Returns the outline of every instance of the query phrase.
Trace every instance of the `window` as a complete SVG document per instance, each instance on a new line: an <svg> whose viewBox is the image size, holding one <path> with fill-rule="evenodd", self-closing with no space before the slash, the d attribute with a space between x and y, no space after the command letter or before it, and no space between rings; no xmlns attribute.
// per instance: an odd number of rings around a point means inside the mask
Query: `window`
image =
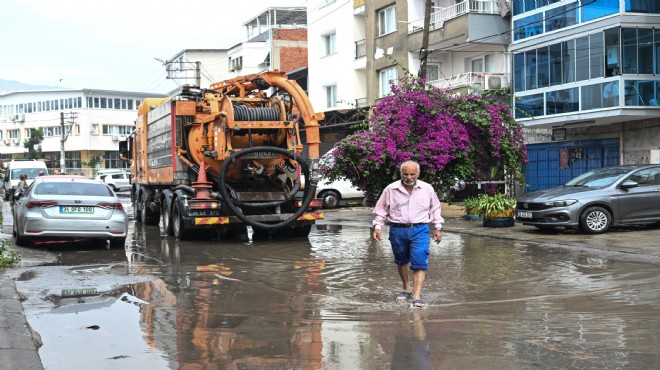
<svg viewBox="0 0 660 370"><path fill-rule="evenodd" d="M65 152L65 167L69 169L69 170L74 169L80 169L81 167L81 152L79 151L69 151Z"/></svg>
<svg viewBox="0 0 660 370"><path fill-rule="evenodd" d="M20 138L20 134L19 129L15 129L11 130L8 130L8 138L11 139L18 139Z"/></svg>
<svg viewBox="0 0 660 370"><path fill-rule="evenodd" d="M326 106L329 108L336 107L337 105L337 86L335 85L325 86L326 94Z"/></svg>
<svg viewBox="0 0 660 370"><path fill-rule="evenodd" d="M382 36L396 31L396 19L395 6L391 6L384 9L378 10L378 25L379 27L378 32L378 36Z"/></svg>
<svg viewBox="0 0 660 370"><path fill-rule="evenodd" d="M90 133L93 135L98 135L99 133L99 124L92 124L91 126Z"/></svg>
<svg viewBox="0 0 660 370"><path fill-rule="evenodd" d="M108 125L103 125L103 134L108 135L128 135L132 132L133 126Z"/></svg>
<svg viewBox="0 0 660 370"><path fill-rule="evenodd" d="M104 156L105 160L105 168L126 168L130 167L128 161L125 161L121 160L121 156L119 152L117 151L106 151Z"/></svg>
<svg viewBox="0 0 660 370"><path fill-rule="evenodd" d="M388 95L391 93L390 84L396 84L398 79L397 72L397 66L392 66L379 71L379 97L383 97Z"/></svg>
<svg viewBox="0 0 660 370"><path fill-rule="evenodd" d="M325 55L331 55L336 53L337 52L336 47L336 32L333 32L333 33L323 36L324 43L325 47Z"/></svg>
<svg viewBox="0 0 660 370"><path fill-rule="evenodd" d="M427 64L426 71L426 76L425 76L427 81L436 81L440 79L440 64Z"/></svg>

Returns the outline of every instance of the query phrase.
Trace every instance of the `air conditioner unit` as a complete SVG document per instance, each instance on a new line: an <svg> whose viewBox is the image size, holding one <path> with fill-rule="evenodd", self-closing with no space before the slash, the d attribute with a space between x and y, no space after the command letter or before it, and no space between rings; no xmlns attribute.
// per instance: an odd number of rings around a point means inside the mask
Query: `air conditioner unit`
<svg viewBox="0 0 660 370"><path fill-rule="evenodd" d="M485 78L485 87L483 87L487 90L494 90L508 87L508 80L506 76L494 75L486 75Z"/></svg>
<svg viewBox="0 0 660 370"><path fill-rule="evenodd" d="M19 145L20 141L19 139L13 139L13 144L15 145Z"/></svg>
<svg viewBox="0 0 660 370"><path fill-rule="evenodd" d="M9 145L10 144L10 140L6 139L5 138L4 143L5 145Z"/></svg>
<svg viewBox="0 0 660 370"><path fill-rule="evenodd" d="M20 114L16 115L16 121L19 122L25 122L25 114Z"/></svg>
<svg viewBox="0 0 660 370"><path fill-rule="evenodd" d="M113 141L118 141L120 140L120 136L118 135L113 135L112 138Z"/></svg>

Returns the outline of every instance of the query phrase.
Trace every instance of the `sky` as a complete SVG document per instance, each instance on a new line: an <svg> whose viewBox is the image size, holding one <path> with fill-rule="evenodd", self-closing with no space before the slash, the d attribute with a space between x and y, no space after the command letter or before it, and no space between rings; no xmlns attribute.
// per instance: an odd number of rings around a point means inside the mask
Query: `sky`
<svg viewBox="0 0 660 370"><path fill-rule="evenodd" d="M143 92L167 93L177 86L175 81L166 79L165 67L155 59L166 60L185 49L226 49L246 40L246 31L243 24L270 6L306 6L306 0L187 0L183 1L163 0L19 0L3 2L0 14L0 33L3 37L0 62L0 79L17 81L22 83L67 88L83 88Z"/></svg>

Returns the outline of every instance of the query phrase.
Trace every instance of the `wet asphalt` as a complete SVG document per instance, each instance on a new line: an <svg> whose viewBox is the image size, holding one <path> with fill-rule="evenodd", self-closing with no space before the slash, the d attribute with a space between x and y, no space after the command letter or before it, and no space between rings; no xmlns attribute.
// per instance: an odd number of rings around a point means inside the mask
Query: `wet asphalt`
<svg viewBox="0 0 660 370"><path fill-rule="evenodd" d="M463 211L461 206L444 204L443 215L446 221L444 230L449 233L459 233L508 240L540 243L551 248L559 247L608 258L649 263L660 265L660 223L613 228L606 234L590 235L574 230L541 231L533 227L516 224L512 227L500 228L485 228L481 221L468 221L463 218ZM8 277L6 270L0 270L0 364L6 369L44 369L38 352L41 341L38 334L30 328L24 313L21 294L17 291L15 281ZM4 218L1 239L11 239L11 217L8 204L3 202L2 207ZM366 207L352 207L348 213L361 218L370 217L371 210ZM331 219L335 213L331 211L326 212L326 218ZM346 217L347 213L345 208L341 213L341 217Z"/></svg>

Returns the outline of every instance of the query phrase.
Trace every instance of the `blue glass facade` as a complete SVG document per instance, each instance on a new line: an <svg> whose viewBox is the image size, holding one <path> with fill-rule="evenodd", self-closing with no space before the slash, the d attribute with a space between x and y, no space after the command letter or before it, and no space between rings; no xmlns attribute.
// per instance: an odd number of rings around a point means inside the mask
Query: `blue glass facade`
<svg viewBox="0 0 660 370"><path fill-rule="evenodd" d="M622 106L658 106L660 97L660 51L660 28L629 28L613 27L567 40L513 54L513 87L515 95L515 118L523 118Z"/></svg>

